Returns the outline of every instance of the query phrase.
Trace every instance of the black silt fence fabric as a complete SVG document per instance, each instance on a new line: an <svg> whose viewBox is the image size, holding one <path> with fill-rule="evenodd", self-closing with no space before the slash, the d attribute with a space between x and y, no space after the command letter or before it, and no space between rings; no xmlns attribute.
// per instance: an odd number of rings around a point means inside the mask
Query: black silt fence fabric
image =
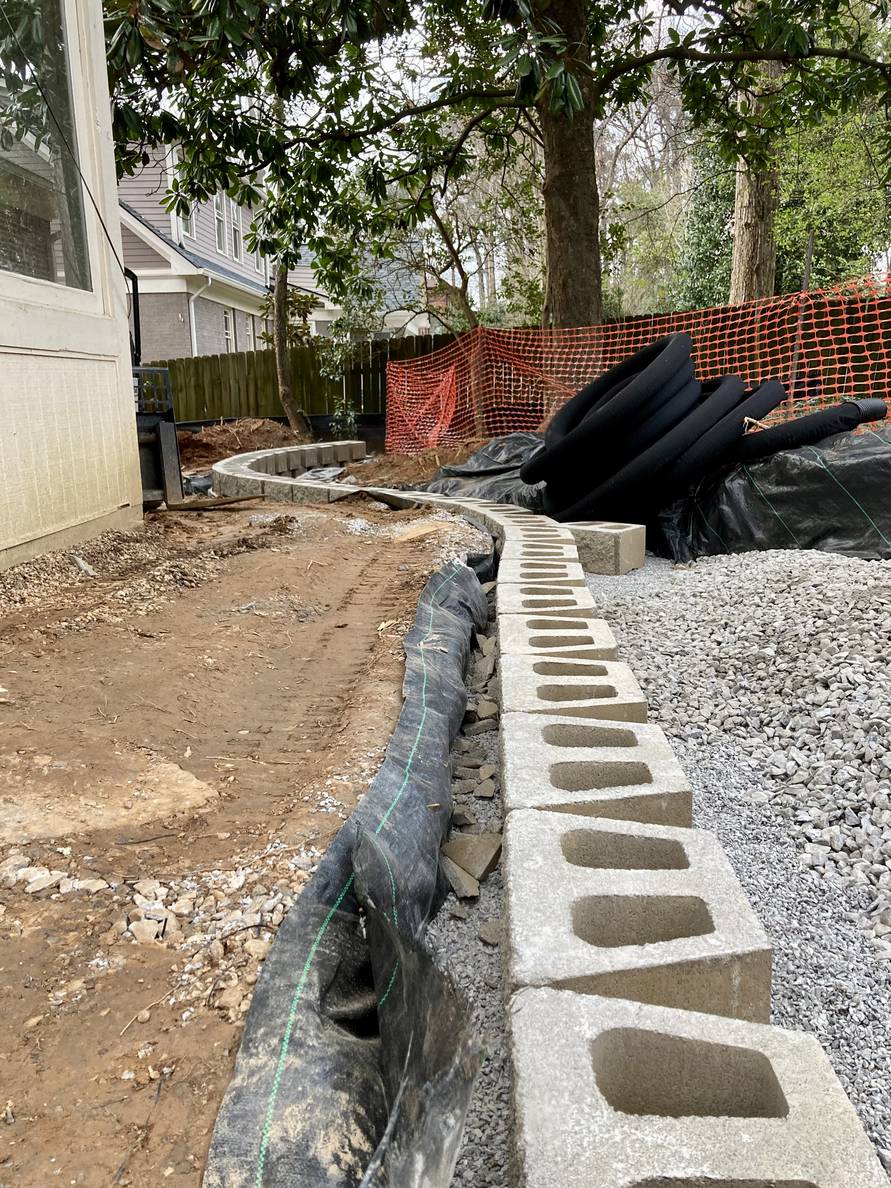
<svg viewBox="0 0 891 1188"><path fill-rule="evenodd" d="M405 639L404 704L382 766L361 803L345 823L280 928L256 986L232 1080L217 1116L203 1188L445 1188L450 1183L479 1057L467 1007L450 980L434 964L422 944L426 926L446 895L438 854L452 814L449 750L466 707L465 674L472 631L486 625L486 599L472 569L453 562L430 578L419 601L415 622Z"/></svg>
<svg viewBox="0 0 891 1188"><path fill-rule="evenodd" d="M856 435L845 433L708 476L689 495L663 510L648 528L647 542L650 549L681 563L706 555L773 549L813 549L866 559L891 558L891 427Z"/></svg>
<svg viewBox="0 0 891 1188"><path fill-rule="evenodd" d="M494 438L462 463L443 466L423 489L448 496L483 499L514 504L536 512L542 510L543 484L528 485L519 478L520 466L543 446L544 438L542 434L529 431L520 431Z"/></svg>

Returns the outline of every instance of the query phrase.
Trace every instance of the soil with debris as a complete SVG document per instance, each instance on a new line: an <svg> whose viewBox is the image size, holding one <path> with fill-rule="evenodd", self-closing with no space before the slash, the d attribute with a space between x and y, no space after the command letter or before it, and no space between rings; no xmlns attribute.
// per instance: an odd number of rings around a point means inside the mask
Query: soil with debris
<svg viewBox="0 0 891 1188"><path fill-rule="evenodd" d="M184 472L208 467L214 463L238 453L256 450L304 444L312 440L310 433L297 433L284 424L266 419L249 418L207 426L195 432L180 429L177 433L181 463Z"/></svg>
<svg viewBox="0 0 891 1188"><path fill-rule="evenodd" d="M70 552L46 556L0 575L0 1017L2 1074L0 1185L156 1188L161 1182L198 1188L216 1111L230 1075L256 974L283 915L378 766L401 704L402 642L424 581L446 558L481 546L476 532L455 518L385 510L360 499L281 513L273 504L196 516L155 514L140 532L109 534L76 549L95 577L87 575Z"/></svg>
<svg viewBox="0 0 891 1188"><path fill-rule="evenodd" d="M373 455L364 461L351 464L346 467L346 473L365 485L392 486L409 486L432 480L442 465L462 463L491 439L481 438L468 441L456 447L441 447L420 452L411 456L393 454Z"/></svg>

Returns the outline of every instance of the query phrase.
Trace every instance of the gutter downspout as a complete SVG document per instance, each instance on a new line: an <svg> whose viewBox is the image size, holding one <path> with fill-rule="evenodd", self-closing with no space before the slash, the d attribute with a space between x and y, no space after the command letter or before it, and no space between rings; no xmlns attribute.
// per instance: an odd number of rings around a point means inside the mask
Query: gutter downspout
<svg viewBox="0 0 891 1188"><path fill-rule="evenodd" d="M197 357L198 354L194 304L195 300L207 290L212 285L212 278L206 274L202 274L207 282L202 287L188 297L189 317L190 333L192 352L192 357Z"/></svg>

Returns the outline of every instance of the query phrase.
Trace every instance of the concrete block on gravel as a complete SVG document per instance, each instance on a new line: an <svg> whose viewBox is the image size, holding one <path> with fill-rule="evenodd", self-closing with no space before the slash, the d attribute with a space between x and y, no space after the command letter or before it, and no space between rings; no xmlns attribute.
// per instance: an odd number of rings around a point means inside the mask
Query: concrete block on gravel
<svg viewBox="0 0 891 1188"><path fill-rule="evenodd" d="M578 548L580 561L588 573L607 575L621 575L643 566L645 558L645 529L643 525L599 522L566 524L571 532Z"/></svg>
<svg viewBox="0 0 891 1188"><path fill-rule="evenodd" d="M645 722L647 717L647 702L629 666L611 661L561 660L524 655L501 655L499 666L500 704L503 713L522 712L533 714L559 714L570 717Z"/></svg>
<svg viewBox="0 0 891 1188"><path fill-rule="evenodd" d="M499 650L502 655L518 655L599 660L614 660L617 655L617 645L609 624L601 619L592 619L585 621L580 629L561 629L557 631L541 631L530 624L535 621L534 617L528 620L518 615L503 615L498 618Z"/></svg>
<svg viewBox="0 0 891 1188"><path fill-rule="evenodd" d="M715 836L702 831L520 809L509 814L505 826L505 873L510 942L508 973L510 989L545 985L761 1022L770 1021L771 946Z"/></svg>
<svg viewBox="0 0 891 1188"><path fill-rule="evenodd" d="M550 561L545 560L507 561L501 560L498 571L498 583L526 585L531 582L551 584L556 581L559 585L569 581L574 585L585 584L585 575L581 564L575 561L562 560Z"/></svg>
<svg viewBox="0 0 891 1188"><path fill-rule="evenodd" d="M500 552L502 562L510 561L547 560L560 560L578 562L579 556L574 541L562 541L555 543L534 543L511 537L503 542Z"/></svg>
<svg viewBox="0 0 891 1188"><path fill-rule="evenodd" d="M686 827L692 823L692 796L687 778L661 729L653 725L582 720L558 715L534 715L507 712L501 715L501 776L505 811L536 808L587 816Z"/></svg>
<svg viewBox="0 0 891 1188"><path fill-rule="evenodd" d="M502 848L502 838L500 834L489 833L477 834L453 834L442 848L442 853L448 858L478 881L484 881L498 865Z"/></svg>
<svg viewBox="0 0 891 1188"><path fill-rule="evenodd" d="M514 1074L514 1103L520 1188L693 1188L887 1188L888 1180L819 1043L809 1035L719 1017L549 989L523 989L510 1002L510 1043Z"/></svg>

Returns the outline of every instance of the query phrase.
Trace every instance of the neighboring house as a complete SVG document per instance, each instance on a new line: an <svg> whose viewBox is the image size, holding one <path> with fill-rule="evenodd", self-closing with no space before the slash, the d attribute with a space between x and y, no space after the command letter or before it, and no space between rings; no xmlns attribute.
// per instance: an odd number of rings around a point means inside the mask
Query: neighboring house
<svg viewBox="0 0 891 1188"><path fill-rule="evenodd" d="M119 262L121 253L100 0L60 0L43 11L40 44L27 47L52 105L52 117L42 114L45 135L14 140L7 130L0 141L0 538L0 568L113 528L126 528L141 520L142 501L127 323L127 289Z"/></svg>
<svg viewBox="0 0 891 1188"><path fill-rule="evenodd" d="M247 250L245 242L252 218L252 212L219 193L211 202L195 204L188 220L164 210L163 202L171 180L175 157L173 151L157 157L135 176L120 179L119 192L125 264L138 275L142 356L143 363L181 357L253 350L266 346L260 335L269 328L260 315L272 279L270 262ZM425 316L414 314L411 285L403 275L376 265L389 308L384 324L390 333L412 334L430 332ZM314 335L326 335L342 310L319 289L309 260L289 272L289 284L319 297L310 321Z"/></svg>

